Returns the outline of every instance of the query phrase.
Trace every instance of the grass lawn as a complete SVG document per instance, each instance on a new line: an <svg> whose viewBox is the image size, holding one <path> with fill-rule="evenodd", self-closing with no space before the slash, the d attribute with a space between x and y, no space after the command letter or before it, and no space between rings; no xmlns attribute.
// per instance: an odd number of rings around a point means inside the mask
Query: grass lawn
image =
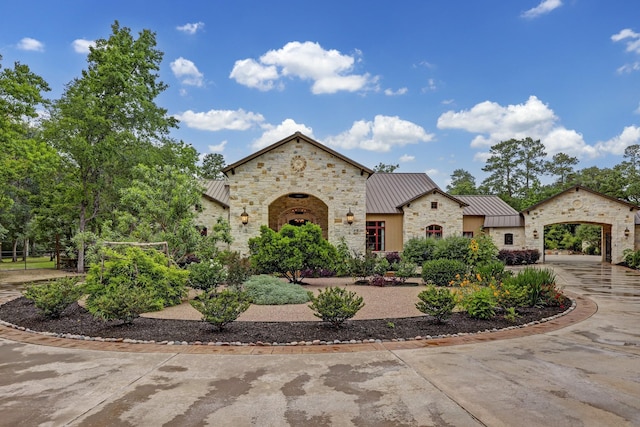
<svg viewBox="0 0 640 427"><path fill-rule="evenodd" d="M55 260L51 261L49 256L45 256L41 257L28 257L26 263L26 269L55 269ZM25 269L25 263L20 257L17 262L12 262L10 256L9 258L5 257L0 263L0 271L7 270Z"/></svg>

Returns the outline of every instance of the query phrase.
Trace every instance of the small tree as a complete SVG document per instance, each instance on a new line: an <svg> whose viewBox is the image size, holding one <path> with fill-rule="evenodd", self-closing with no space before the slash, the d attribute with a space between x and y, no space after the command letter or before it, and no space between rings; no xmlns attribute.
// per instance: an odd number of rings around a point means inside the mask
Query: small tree
<svg viewBox="0 0 640 427"><path fill-rule="evenodd" d="M206 294L195 300L190 300L190 304L203 315L202 320L212 324L219 331L223 330L226 325L234 321L251 306L247 295L243 292L234 291L227 289L220 292L214 292Z"/></svg>
<svg viewBox="0 0 640 427"><path fill-rule="evenodd" d="M300 227L285 224L278 233L266 226L261 226L261 235L249 240L252 267L258 272L268 274L279 273L293 283L301 283L301 272L306 269L315 269L332 265L336 255L335 247L322 238L322 231L318 225L308 223Z"/></svg>

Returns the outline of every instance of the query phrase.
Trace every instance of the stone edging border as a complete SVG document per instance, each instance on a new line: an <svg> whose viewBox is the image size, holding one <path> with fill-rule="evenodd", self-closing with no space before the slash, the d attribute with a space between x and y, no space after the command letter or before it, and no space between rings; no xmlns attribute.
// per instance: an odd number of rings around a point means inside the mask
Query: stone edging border
<svg viewBox="0 0 640 427"><path fill-rule="evenodd" d="M586 319L597 311L597 305L591 300L579 294L568 295L572 302L571 306L562 313L525 324L496 329L465 333L386 340L377 339L341 341L307 341L283 343L200 342L168 341L160 342L130 339L90 337L81 335L35 331L0 320L0 337L10 340L36 344L72 348L80 348L111 351L197 353L258 354L311 353L389 350L454 345L514 338L553 331Z"/></svg>

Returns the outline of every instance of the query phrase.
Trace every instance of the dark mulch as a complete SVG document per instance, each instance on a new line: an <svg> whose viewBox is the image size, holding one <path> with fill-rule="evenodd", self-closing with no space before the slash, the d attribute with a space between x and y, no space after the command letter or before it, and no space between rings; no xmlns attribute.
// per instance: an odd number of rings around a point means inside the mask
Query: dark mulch
<svg viewBox="0 0 640 427"><path fill-rule="evenodd" d="M427 316L422 317L348 321L340 328L333 328L321 321L309 322L255 322L237 321L230 324L221 332L215 330L212 325L200 321L139 318L129 325L116 321L106 322L95 318L82 307L75 303L65 310L59 319L48 319L41 315L32 303L23 296L0 306L0 319L35 331L73 334L93 337L133 339L138 340L202 342L283 343L318 340L323 341L341 341L374 339L387 340L402 338L408 339L420 336L434 336L459 333L468 333L501 328L528 323L563 312L565 308L555 307L518 309L519 317L515 323L506 320L499 313L493 320L480 320L471 318L464 313L455 313L442 324L437 324L434 319Z"/></svg>

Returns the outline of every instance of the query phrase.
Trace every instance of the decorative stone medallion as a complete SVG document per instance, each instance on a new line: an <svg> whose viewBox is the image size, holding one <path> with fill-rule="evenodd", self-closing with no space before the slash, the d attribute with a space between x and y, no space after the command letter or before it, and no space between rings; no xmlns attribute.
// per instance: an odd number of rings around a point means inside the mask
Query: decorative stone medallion
<svg viewBox="0 0 640 427"><path fill-rule="evenodd" d="M306 160L303 156L297 155L292 158L291 163L291 167L294 172L301 172L305 170L307 164Z"/></svg>

